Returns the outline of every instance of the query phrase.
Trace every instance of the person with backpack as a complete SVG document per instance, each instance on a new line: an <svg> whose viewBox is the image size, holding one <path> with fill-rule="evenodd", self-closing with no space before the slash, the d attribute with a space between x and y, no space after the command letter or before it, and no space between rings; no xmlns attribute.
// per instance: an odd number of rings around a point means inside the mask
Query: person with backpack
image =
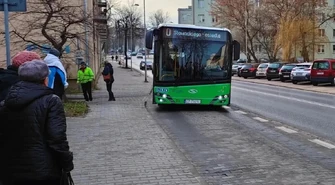
<svg viewBox="0 0 335 185"><path fill-rule="evenodd" d="M84 62L81 62L80 65L80 69L78 70L77 79L77 83L81 85L84 97L86 101L91 101L93 100L92 95L92 83L94 79L94 74L91 68L87 66L88 65Z"/></svg>
<svg viewBox="0 0 335 185"><path fill-rule="evenodd" d="M112 91L112 85L114 81L114 75L113 77L114 72L113 67L110 63L106 61L105 64L104 69L102 73L104 80L105 81L107 90L109 94L109 98L108 101L115 101L114 93Z"/></svg>
<svg viewBox="0 0 335 185"><path fill-rule="evenodd" d="M56 95L61 99L63 99L63 96L65 92L65 90L68 86L67 78L67 74L65 69L59 58L60 54L61 53L57 50L52 48L44 59L44 60L48 66L50 71L50 73L48 77L48 87L52 89L53 89L55 95Z"/></svg>
<svg viewBox="0 0 335 185"><path fill-rule="evenodd" d="M7 67L7 69L4 69L0 70L0 102L4 100L11 86L18 82L19 80L18 72L18 68L24 63L31 61L35 59L39 60L41 59L40 55L35 52L31 51L22 51L18 53L12 58L12 64Z"/></svg>

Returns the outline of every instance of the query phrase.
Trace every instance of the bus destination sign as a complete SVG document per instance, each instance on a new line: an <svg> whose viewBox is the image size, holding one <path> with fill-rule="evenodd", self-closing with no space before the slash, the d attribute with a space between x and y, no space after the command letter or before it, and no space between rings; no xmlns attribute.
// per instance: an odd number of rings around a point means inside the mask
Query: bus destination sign
<svg viewBox="0 0 335 185"><path fill-rule="evenodd" d="M176 38L183 39L181 38L187 39L204 40L221 41L225 41L226 39L226 35L225 31L209 30L203 30L199 29L197 30L193 29L181 28L164 28L163 33L163 37L166 38Z"/></svg>

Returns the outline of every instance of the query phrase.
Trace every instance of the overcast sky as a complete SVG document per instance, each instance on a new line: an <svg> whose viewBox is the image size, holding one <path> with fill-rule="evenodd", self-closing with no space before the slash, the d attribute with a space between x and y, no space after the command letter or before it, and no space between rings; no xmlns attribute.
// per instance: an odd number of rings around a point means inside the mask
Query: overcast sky
<svg viewBox="0 0 335 185"><path fill-rule="evenodd" d="M170 18L171 16L171 21L175 23L178 23L178 8L186 8L191 5L191 1L193 0L145 0L146 6L146 17L148 21L148 19L149 15L156 10L161 9L165 11L165 12L169 12ZM130 5L132 1L134 1L134 3L139 4L141 9L143 8L143 0L124 0L120 0L122 4L126 4L130 3Z"/></svg>

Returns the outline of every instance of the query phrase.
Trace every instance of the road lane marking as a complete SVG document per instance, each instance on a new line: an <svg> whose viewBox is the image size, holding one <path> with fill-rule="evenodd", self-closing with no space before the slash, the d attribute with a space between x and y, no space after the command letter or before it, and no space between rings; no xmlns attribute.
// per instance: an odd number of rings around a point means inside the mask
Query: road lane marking
<svg viewBox="0 0 335 185"><path fill-rule="evenodd" d="M315 105L327 108L335 109L335 106L333 106L325 104L309 101L301 99L289 97L275 94L266 93L264 92L251 90L243 88L237 87L233 87L233 89L237 89L249 92L255 93L259 95L261 94L263 95L270 96L274 97L281 98L285 99L299 102L303 103L312 104L310 105Z"/></svg>
<svg viewBox="0 0 335 185"><path fill-rule="evenodd" d="M261 122L268 122L268 120L258 117L254 117L253 119Z"/></svg>
<svg viewBox="0 0 335 185"><path fill-rule="evenodd" d="M318 139L314 139L312 140L308 140L310 141L317 144L327 148L330 149L335 149L335 145L333 145L329 143L322 141Z"/></svg>
<svg viewBox="0 0 335 185"><path fill-rule="evenodd" d="M234 111L239 114L243 114L246 115L247 113L243 111L239 110L236 110L238 111Z"/></svg>
<svg viewBox="0 0 335 185"><path fill-rule="evenodd" d="M296 133L298 132L294 130L283 126L279 126L281 127L275 127L280 130L281 130L290 134Z"/></svg>

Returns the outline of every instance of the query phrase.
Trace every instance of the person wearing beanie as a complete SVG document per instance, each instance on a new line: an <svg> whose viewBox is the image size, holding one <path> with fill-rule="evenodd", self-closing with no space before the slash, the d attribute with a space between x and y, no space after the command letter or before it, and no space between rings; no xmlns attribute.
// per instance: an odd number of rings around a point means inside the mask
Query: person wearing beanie
<svg viewBox="0 0 335 185"><path fill-rule="evenodd" d="M80 64L80 68L78 71L77 79L77 83L81 84L82 89L84 97L86 101L91 101L93 100L92 95L92 82L94 79L94 74L91 68L87 66L85 62L81 62Z"/></svg>
<svg viewBox="0 0 335 185"><path fill-rule="evenodd" d="M18 73L20 81L13 85L9 91L8 95L4 101L0 103L0 115L1 119L0 128L0 181L4 185L26 185L31 184L42 185L59 185L62 176L68 174L74 168L73 161L73 155L70 151L66 133L66 119L62 102L58 96L54 95L52 89L47 87L48 81L49 69L46 63L42 60L32 60L34 61L24 63L19 67Z"/></svg>
<svg viewBox="0 0 335 185"><path fill-rule="evenodd" d="M48 87L54 90L54 93L62 99L66 88L68 87L67 76L66 70L65 69L59 58L60 54L61 53L57 50L52 48L44 59L44 60L47 64L50 70L50 73L48 77L49 81L48 83Z"/></svg>
<svg viewBox="0 0 335 185"><path fill-rule="evenodd" d="M40 58L41 60L40 55L35 52L29 51L22 51L18 53L12 58L12 65L8 66L7 69L1 70L0 71L0 102L4 100L7 94L10 87L14 84L19 81L18 73L18 69L23 63L34 60L35 59L39 60Z"/></svg>

